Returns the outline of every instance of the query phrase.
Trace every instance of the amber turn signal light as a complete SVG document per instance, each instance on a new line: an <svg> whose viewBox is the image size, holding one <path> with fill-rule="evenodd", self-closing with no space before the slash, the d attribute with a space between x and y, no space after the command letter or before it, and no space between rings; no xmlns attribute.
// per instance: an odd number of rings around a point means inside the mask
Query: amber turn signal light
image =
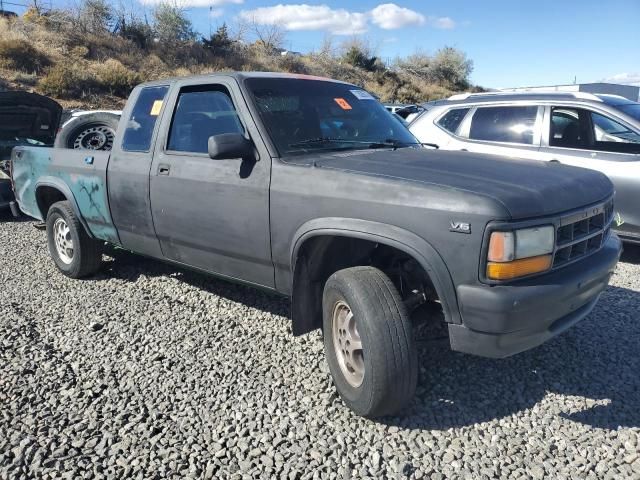
<svg viewBox="0 0 640 480"><path fill-rule="evenodd" d="M488 279L495 280L508 280L546 271L550 269L552 265L552 255L543 255L500 263L488 262L486 273Z"/></svg>

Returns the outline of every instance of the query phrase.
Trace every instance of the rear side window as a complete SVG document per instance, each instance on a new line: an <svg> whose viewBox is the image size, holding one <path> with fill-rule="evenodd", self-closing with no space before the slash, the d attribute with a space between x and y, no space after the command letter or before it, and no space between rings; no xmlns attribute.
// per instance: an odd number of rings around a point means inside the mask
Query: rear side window
<svg viewBox="0 0 640 480"><path fill-rule="evenodd" d="M129 151L148 152L150 149L153 132L165 97L168 90L168 86L158 86L156 87L147 87L142 89L137 99L129 119L127 122L122 145L122 150Z"/></svg>
<svg viewBox="0 0 640 480"><path fill-rule="evenodd" d="M478 108L473 116L470 129L469 138L478 140L524 144L531 145L534 141L535 126L538 108L537 106L515 106L513 107L484 107Z"/></svg>
<svg viewBox="0 0 640 480"><path fill-rule="evenodd" d="M470 109L468 108L461 108L457 109L453 109L448 112L437 121L437 124L449 132L453 134L457 134L459 128L463 120Z"/></svg>
<svg viewBox="0 0 640 480"><path fill-rule="evenodd" d="M227 90L223 86L213 85L183 88L180 93L173 118L167 146L167 150L180 152L203 153L208 153L208 140L211 136L228 133L244 133L243 127Z"/></svg>
<svg viewBox="0 0 640 480"><path fill-rule="evenodd" d="M600 151L616 153L627 153L636 154L640 152L640 133L629 128L619 122L599 113L584 109L561 107L552 107L551 128L549 139L549 146Z"/></svg>

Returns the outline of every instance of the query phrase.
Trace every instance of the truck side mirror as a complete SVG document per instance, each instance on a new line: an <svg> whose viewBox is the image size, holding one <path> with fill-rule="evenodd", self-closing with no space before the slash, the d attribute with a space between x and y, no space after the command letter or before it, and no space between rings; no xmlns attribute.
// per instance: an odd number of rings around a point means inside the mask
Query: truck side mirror
<svg viewBox="0 0 640 480"><path fill-rule="evenodd" d="M253 143L241 133L227 133L211 136L208 140L208 153L211 159L225 159L248 158L254 156L253 147Z"/></svg>

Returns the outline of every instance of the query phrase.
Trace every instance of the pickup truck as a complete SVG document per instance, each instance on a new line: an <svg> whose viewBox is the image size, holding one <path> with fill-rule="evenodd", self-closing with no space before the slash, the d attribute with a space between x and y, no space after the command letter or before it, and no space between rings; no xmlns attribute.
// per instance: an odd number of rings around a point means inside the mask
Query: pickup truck
<svg viewBox="0 0 640 480"><path fill-rule="evenodd" d="M535 347L583 319L593 308L612 275L621 252L620 240L609 230L614 213L612 183L596 171L540 162L513 162L499 157L426 149L367 92L354 85L317 77L267 73L223 73L145 83L134 88L121 118L111 152L23 147L13 149L13 187L21 211L45 222L50 254L61 273L73 278L89 276L99 269L104 243L291 297L292 334L299 335L321 328L327 360L335 387L346 404L358 414L369 417L398 413L415 395L419 360L413 335L415 312L442 310L428 319L444 321L452 350L491 357L505 357Z"/></svg>

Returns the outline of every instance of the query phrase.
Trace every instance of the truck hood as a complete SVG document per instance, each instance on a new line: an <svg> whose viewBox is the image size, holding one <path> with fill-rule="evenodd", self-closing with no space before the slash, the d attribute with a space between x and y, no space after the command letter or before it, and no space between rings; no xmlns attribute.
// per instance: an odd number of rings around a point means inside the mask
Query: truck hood
<svg viewBox="0 0 640 480"><path fill-rule="evenodd" d="M555 214L582 207L604 200L613 194L613 185L607 177L599 172L549 162L516 160L490 155L461 152L408 148L393 151L384 150L345 152L320 155L312 160L316 167L338 169L359 174L380 176L465 191L492 198L503 205L514 220Z"/></svg>
<svg viewBox="0 0 640 480"><path fill-rule="evenodd" d="M62 113L62 107L52 99L37 94L19 91L0 92L0 148L11 148L17 144L39 144L52 145L59 126Z"/></svg>

